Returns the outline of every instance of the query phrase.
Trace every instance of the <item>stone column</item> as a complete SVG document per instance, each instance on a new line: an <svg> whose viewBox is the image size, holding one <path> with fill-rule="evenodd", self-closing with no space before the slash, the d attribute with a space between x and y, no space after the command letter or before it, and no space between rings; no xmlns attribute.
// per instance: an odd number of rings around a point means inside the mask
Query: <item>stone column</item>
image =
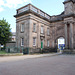
<svg viewBox="0 0 75 75"><path fill-rule="evenodd" d="M70 22L70 48L73 49L73 24L74 23Z"/></svg>
<svg viewBox="0 0 75 75"><path fill-rule="evenodd" d="M67 46L67 23L65 23L65 48L69 48Z"/></svg>

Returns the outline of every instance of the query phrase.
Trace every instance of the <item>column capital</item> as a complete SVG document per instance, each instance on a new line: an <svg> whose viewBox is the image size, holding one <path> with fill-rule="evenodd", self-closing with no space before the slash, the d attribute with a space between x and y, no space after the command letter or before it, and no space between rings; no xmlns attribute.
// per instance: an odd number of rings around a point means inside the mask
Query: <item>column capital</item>
<svg viewBox="0 0 75 75"><path fill-rule="evenodd" d="M72 24L74 24L75 22L74 21L70 21L67 23Z"/></svg>
<svg viewBox="0 0 75 75"><path fill-rule="evenodd" d="M67 21L69 22L64 22L64 24L75 24L75 22L73 21Z"/></svg>
<svg viewBox="0 0 75 75"><path fill-rule="evenodd" d="M64 24L68 24L68 22L64 22Z"/></svg>

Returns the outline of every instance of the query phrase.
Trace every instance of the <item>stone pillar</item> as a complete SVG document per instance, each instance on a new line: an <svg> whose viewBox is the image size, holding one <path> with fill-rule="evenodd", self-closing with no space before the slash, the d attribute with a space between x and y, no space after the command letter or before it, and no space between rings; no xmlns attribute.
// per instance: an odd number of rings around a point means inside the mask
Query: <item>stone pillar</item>
<svg viewBox="0 0 75 75"><path fill-rule="evenodd" d="M65 23L65 48L69 48L67 46L67 23Z"/></svg>
<svg viewBox="0 0 75 75"><path fill-rule="evenodd" d="M40 23L37 23L37 47L40 48Z"/></svg>
<svg viewBox="0 0 75 75"><path fill-rule="evenodd" d="M74 23L70 22L70 48L73 49L73 24Z"/></svg>

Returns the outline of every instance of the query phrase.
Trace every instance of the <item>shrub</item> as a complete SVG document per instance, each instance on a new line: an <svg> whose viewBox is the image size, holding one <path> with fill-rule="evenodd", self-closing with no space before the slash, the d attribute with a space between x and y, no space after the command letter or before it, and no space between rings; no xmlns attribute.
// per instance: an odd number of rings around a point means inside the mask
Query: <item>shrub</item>
<svg viewBox="0 0 75 75"><path fill-rule="evenodd" d="M46 48L42 48L44 49L40 51L43 53L46 53L57 52L57 49L52 47L53 48L48 47L44 47Z"/></svg>

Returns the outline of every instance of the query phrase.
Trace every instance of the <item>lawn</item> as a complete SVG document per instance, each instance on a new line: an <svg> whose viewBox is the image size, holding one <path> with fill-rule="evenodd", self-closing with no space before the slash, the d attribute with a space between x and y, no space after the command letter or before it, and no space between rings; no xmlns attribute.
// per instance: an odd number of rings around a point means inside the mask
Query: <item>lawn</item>
<svg viewBox="0 0 75 75"><path fill-rule="evenodd" d="M7 53L7 52L3 50L1 51L0 52L0 56L22 56L24 54L22 53Z"/></svg>
<svg viewBox="0 0 75 75"><path fill-rule="evenodd" d="M9 54L7 53L6 52L5 50L1 50L0 53L1 54Z"/></svg>

